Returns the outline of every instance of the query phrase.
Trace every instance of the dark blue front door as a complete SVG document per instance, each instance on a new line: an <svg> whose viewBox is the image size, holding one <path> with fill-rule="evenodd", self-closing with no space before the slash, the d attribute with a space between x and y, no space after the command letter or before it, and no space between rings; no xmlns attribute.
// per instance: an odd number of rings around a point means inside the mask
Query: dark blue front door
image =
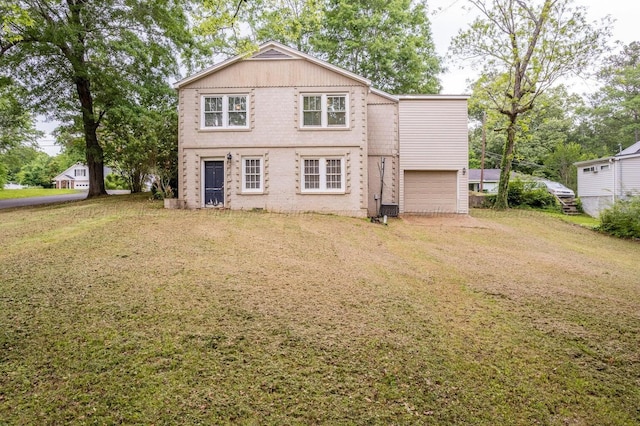
<svg viewBox="0 0 640 426"><path fill-rule="evenodd" d="M205 161L205 196L204 203L206 207L220 206L220 207L224 205L224 161Z"/></svg>

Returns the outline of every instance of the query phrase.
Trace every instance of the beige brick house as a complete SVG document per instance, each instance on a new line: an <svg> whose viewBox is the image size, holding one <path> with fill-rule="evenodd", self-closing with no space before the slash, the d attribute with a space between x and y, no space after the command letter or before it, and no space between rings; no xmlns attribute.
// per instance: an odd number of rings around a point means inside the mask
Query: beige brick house
<svg viewBox="0 0 640 426"><path fill-rule="evenodd" d="M179 197L186 208L223 207L233 209L262 209L278 212L328 212L356 216L376 216L382 204L388 212L413 213L468 213L467 178L467 96L394 96L372 88L370 80L275 42L268 42L250 57L234 57L177 82L175 86L179 94Z"/></svg>

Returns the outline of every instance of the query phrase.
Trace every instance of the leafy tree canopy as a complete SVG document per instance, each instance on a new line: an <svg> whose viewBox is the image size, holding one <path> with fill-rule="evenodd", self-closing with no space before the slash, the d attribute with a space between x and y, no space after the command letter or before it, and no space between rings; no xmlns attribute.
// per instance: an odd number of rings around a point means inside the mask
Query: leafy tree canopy
<svg viewBox="0 0 640 426"><path fill-rule="evenodd" d="M3 17L0 32L0 74L12 75L27 92L30 106L36 111L65 123L81 123L85 141L86 161L89 168L90 188L89 197L105 193L103 174L103 150L98 140L97 131L104 118L114 106L135 103L159 85L164 85L167 78L178 73L177 59L181 52L190 52L196 47L190 34L187 13L187 3L180 0L157 0L139 1L117 0L0 0L0 13Z"/></svg>
<svg viewBox="0 0 640 426"><path fill-rule="evenodd" d="M592 107L591 116L592 130L597 135L600 144L606 146L606 154L613 154L621 148L625 148L640 140L640 42L634 42L622 47L621 52L608 57L598 75L599 79L604 83L602 88L590 98Z"/></svg>
<svg viewBox="0 0 640 426"><path fill-rule="evenodd" d="M33 117L19 100L24 96L24 91L12 83L10 79L0 77L0 156L10 148L25 145L35 145L37 138L42 134L35 129Z"/></svg>
<svg viewBox="0 0 640 426"><path fill-rule="evenodd" d="M441 87L437 76L443 71L440 58L436 55L425 1L403 0L256 0L239 9L238 21L231 20L233 8L221 6L219 1L205 2L203 18L199 19L199 32L203 35L209 35L216 52L232 50L236 53L246 53L260 43L272 40L288 45L342 67L371 80L376 87L394 93L438 93ZM226 27L222 39L217 28ZM249 35L242 31L244 26L249 28Z"/></svg>
<svg viewBox="0 0 640 426"><path fill-rule="evenodd" d="M322 54L329 62L339 65L373 81L376 86L392 93L438 93L441 88L437 76L442 70L440 60L437 56L431 35L431 29L425 2L413 2L409 0L374 1L356 0L329 0L326 4L325 14L319 35L311 39L314 50Z"/></svg>
<svg viewBox="0 0 640 426"><path fill-rule="evenodd" d="M500 185L495 207L499 209L507 208L508 183L514 157L521 116L531 111L539 97L561 77L586 69L603 50L609 33L607 26L609 19L600 24L587 22L585 8L573 6L571 0L526 1L522 0L469 0L481 14L466 31L462 31L454 38L452 46L454 53L475 61L482 71L483 77L479 86L486 94L490 106L506 118L505 141L502 151Z"/></svg>

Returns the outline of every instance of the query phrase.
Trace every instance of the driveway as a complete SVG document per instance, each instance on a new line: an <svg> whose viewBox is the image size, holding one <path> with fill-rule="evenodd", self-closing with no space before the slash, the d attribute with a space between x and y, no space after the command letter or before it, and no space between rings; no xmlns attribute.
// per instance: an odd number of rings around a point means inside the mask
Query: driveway
<svg viewBox="0 0 640 426"><path fill-rule="evenodd" d="M28 198L6 199L0 200L0 209L47 204L64 202L85 199L87 196L87 192L82 192L78 193L35 197Z"/></svg>

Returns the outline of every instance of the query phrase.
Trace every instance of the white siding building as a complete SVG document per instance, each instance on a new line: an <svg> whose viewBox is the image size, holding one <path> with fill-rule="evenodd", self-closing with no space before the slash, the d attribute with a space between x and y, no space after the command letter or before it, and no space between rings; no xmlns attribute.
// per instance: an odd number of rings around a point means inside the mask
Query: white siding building
<svg viewBox="0 0 640 426"><path fill-rule="evenodd" d="M597 217L601 211L611 206L616 200L625 199L634 196L640 196L640 140L614 156L579 162L575 163L578 175L578 192L584 211L592 216Z"/></svg>

